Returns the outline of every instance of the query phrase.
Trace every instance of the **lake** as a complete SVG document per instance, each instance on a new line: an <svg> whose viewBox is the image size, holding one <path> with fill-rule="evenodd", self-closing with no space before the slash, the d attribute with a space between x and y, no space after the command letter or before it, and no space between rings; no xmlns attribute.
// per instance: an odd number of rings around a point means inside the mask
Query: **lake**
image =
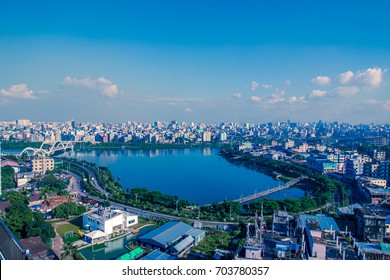
<svg viewBox="0 0 390 280"><path fill-rule="evenodd" d="M176 195L180 198L202 205L225 200L232 200L274 187L284 183L267 175L232 164L216 154L219 150L208 148L189 148L187 149L157 149L113 150L96 150L74 151L69 155L80 160L84 160L108 167L116 178L120 177L120 181L124 188L144 187L150 190L158 190L165 194ZM304 192L297 188L292 188L267 196L267 198L279 199L288 198L298 198L303 196Z"/></svg>

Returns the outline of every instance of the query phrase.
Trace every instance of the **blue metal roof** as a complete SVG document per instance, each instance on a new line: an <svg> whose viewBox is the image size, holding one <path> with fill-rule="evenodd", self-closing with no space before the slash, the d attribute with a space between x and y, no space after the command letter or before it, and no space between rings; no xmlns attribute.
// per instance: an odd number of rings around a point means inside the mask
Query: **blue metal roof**
<svg viewBox="0 0 390 280"><path fill-rule="evenodd" d="M309 215L303 214L299 216L299 222L301 226L306 226L306 220L308 219L312 219L317 220L322 231L323 230L330 230L331 228L337 232L341 231L340 230L335 220L331 217L330 217L323 215Z"/></svg>
<svg viewBox="0 0 390 280"><path fill-rule="evenodd" d="M156 249L144 257L139 260L176 260L177 258L177 257L167 254Z"/></svg>
<svg viewBox="0 0 390 280"><path fill-rule="evenodd" d="M186 233L193 229L193 227L189 225L182 222L173 221L167 223L152 231L142 236L139 241L143 242L150 243L154 245L165 249L173 243L181 238Z"/></svg>
<svg viewBox="0 0 390 280"><path fill-rule="evenodd" d="M194 242L194 238L191 236L187 236L187 237L173 247L172 250L178 253L182 252L182 251Z"/></svg>
<svg viewBox="0 0 390 280"><path fill-rule="evenodd" d="M205 231L202 230L197 228L194 228L192 229L186 233L186 234L191 236L195 238L197 237L205 234Z"/></svg>

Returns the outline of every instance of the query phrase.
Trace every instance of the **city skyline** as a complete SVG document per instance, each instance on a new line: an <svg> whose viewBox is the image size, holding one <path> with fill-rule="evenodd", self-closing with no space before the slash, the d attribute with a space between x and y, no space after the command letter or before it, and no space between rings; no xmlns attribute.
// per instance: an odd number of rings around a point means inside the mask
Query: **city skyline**
<svg viewBox="0 0 390 280"><path fill-rule="evenodd" d="M177 120L187 122L277 122L289 120L296 121L337 121L353 123L386 123L390 116L388 73L390 54L389 20L386 13L390 5L384 1L348 4L331 1L324 4L307 2L279 4L247 1L238 3L197 1L183 4L179 1L161 4L155 1L136 3L121 1L115 6L106 6L101 2L70 2L56 6L42 2L32 4L26 1L23 5L11 2L3 4L5 13L0 19L0 91L0 119L6 121L18 119L30 119L34 121L64 121L72 119L88 122L121 122L131 120L142 122Z"/></svg>

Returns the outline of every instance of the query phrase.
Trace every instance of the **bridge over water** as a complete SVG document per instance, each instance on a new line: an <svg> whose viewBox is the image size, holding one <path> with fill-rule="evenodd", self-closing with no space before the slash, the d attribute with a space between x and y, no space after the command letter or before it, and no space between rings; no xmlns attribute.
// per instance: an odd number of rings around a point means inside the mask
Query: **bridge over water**
<svg viewBox="0 0 390 280"><path fill-rule="evenodd" d="M42 154L47 156L55 154L56 152L69 150L73 150L76 142L74 141L54 141L56 142L48 141L44 141L39 148L35 148L29 147L25 148L19 155L21 156L25 153L34 156L39 154L43 155Z"/></svg>
<svg viewBox="0 0 390 280"><path fill-rule="evenodd" d="M253 194L248 196L242 197L238 199L233 200L233 202L245 203L246 202L251 201L270 194L283 190L284 190L293 186L300 182L301 180L309 178L306 176L301 176L288 182L284 185L280 186L270 189Z"/></svg>

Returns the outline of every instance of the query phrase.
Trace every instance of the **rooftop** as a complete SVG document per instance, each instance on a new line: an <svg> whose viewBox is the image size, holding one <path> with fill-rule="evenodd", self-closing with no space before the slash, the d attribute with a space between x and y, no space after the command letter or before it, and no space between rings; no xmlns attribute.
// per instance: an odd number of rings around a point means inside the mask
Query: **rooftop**
<svg viewBox="0 0 390 280"><path fill-rule="evenodd" d="M108 208L98 208L85 213L86 214L96 219L101 220L108 220L116 216L127 212L124 212L120 210L112 210Z"/></svg>
<svg viewBox="0 0 390 280"><path fill-rule="evenodd" d="M167 254L156 249L147 255L140 259L143 260L174 260L178 259L174 256Z"/></svg>
<svg viewBox="0 0 390 280"><path fill-rule="evenodd" d="M319 226L321 230L334 230L337 232L341 231L340 230L335 220L331 217L329 217L325 215L311 215L303 214L299 216L299 224L303 226L306 226L306 221L309 219L318 221Z"/></svg>
<svg viewBox="0 0 390 280"><path fill-rule="evenodd" d="M182 236L190 233L197 235L204 231L197 229L195 229L191 226L182 222L176 222L172 221L167 223L152 231L146 234L139 239L142 241L152 243L157 246L165 248L169 247L174 242L179 240Z"/></svg>

